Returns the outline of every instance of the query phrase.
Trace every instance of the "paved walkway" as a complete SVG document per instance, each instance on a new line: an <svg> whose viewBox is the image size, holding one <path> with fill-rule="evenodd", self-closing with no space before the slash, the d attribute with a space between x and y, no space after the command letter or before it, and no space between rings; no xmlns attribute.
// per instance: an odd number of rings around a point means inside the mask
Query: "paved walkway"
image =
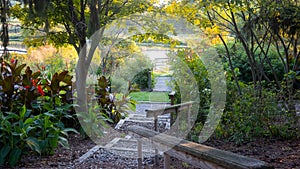
<svg viewBox="0 0 300 169"><path fill-rule="evenodd" d="M143 54L150 58L154 65L154 71L168 71L170 69L169 60L170 59L167 55L167 54L169 51L170 50L159 48L143 48Z"/></svg>
<svg viewBox="0 0 300 169"><path fill-rule="evenodd" d="M172 82L172 77L156 77L155 82L156 82L154 87L153 91L162 92L170 92L172 91L171 80Z"/></svg>
<svg viewBox="0 0 300 169"><path fill-rule="evenodd" d="M146 114L145 110L148 109L155 109L164 108L166 106L170 105L170 103L163 103L159 102L159 103L150 102L146 103L147 102L141 102L143 103L138 103L136 106L136 110L135 114L142 114L146 115Z"/></svg>

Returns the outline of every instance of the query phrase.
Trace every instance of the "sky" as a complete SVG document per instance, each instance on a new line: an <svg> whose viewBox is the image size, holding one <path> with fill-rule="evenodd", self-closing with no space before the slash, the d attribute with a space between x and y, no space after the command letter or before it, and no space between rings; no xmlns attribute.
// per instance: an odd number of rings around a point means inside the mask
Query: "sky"
<svg viewBox="0 0 300 169"><path fill-rule="evenodd" d="M166 4L171 0L160 0L160 4Z"/></svg>

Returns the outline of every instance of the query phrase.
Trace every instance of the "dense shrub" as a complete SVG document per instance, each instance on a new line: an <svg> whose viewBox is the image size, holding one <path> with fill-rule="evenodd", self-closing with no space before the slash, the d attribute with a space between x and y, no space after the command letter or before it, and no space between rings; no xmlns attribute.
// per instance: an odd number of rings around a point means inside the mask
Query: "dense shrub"
<svg viewBox="0 0 300 169"><path fill-rule="evenodd" d="M251 72L251 68L245 51L241 44L237 42L233 43L229 43L230 55L231 55L232 65L237 76L239 80L245 83L249 83L253 81ZM262 77L266 77L271 81L275 81L274 76L272 72L272 68L273 68L275 72L275 73L279 80L283 80L284 74L284 68L276 49L271 47L269 51L268 58L272 66L273 67L271 68L266 59L258 49L255 54L255 59L258 64L263 70L265 74L266 75ZM221 45L216 45L216 50L217 48L218 53L222 58L223 59L224 67L226 71L231 72L229 65L228 59L227 59L225 50L224 46L220 44Z"/></svg>
<svg viewBox="0 0 300 169"><path fill-rule="evenodd" d="M192 91L196 90L196 92L199 92L199 107L198 114L196 119L195 124L191 131L190 135L192 140L197 141L198 136L206 119L207 114L209 113L210 99L211 94L210 89L210 85L208 77L208 73L206 69L199 56L190 49L179 49L177 52L169 55L171 59L171 68L173 72L173 77L180 77L181 84L190 84L191 82L186 78L190 72L194 76L195 80L197 83L198 89L187 89L191 91L183 92L188 94ZM182 93L179 87L175 80L176 99L175 103L180 103L181 101ZM190 70L184 70L183 71L182 66L184 63ZM188 72L187 71L192 71ZM187 96L182 96L185 97Z"/></svg>
<svg viewBox="0 0 300 169"><path fill-rule="evenodd" d="M17 60L11 59L10 63L1 59L0 90L0 148L0 166L8 164L14 166L23 155L33 152L44 155L54 154L54 150L60 144L65 147L68 147L67 134L68 130L76 132L73 128L67 128L63 122L66 122L74 117L70 113L72 106L73 106L69 100L70 99L68 95L71 89L71 81L72 77L65 71L58 73L54 73L53 76L47 74L43 70L34 72L28 67L25 64L19 65Z"/></svg>
<svg viewBox="0 0 300 169"><path fill-rule="evenodd" d="M247 85L240 82L243 94L239 95L237 92L236 86L232 82L228 81L227 100L226 107L222 119L222 121L219 126L215 133L217 137L240 143L251 140L256 137L274 137L283 139L287 139L294 138L299 136L299 126L297 127L294 122L297 121L297 116L295 116L295 112L287 111L287 110L278 97L279 93L272 89L271 87L263 90L261 97L256 97L253 90L254 90L252 85Z"/></svg>
<svg viewBox="0 0 300 169"><path fill-rule="evenodd" d="M273 137L284 139L299 137L299 118L294 110L295 103L284 99L285 89L279 90L271 84L265 83L259 95L253 84L244 82L243 81L247 81L246 77L247 73L243 74L240 74L244 80L239 82L242 94L239 94L235 82L232 81L232 73L225 67L227 82L227 93L226 106L221 121L214 134L213 137L221 139L220 138L238 143L248 141L256 137ZM182 73L180 67L182 61L187 64L198 83L198 89L200 96L200 106L198 116L194 126L190 132L190 139L194 141L198 141L198 137L206 120L206 117L209 111L211 91L207 74L205 67L197 55L193 54L190 50L185 49L177 51L175 57L180 58L180 60L174 60L172 65L174 72L174 76ZM181 96L180 89L177 84L175 88L177 92L177 99L176 103L180 103L180 98ZM297 93L295 93L293 98L297 98Z"/></svg>
<svg viewBox="0 0 300 169"><path fill-rule="evenodd" d="M149 68L147 69L145 69L140 72L134 76L134 77L131 82L131 85L136 85L142 90L151 89L152 85L151 72L153 71Z"/></svg>
<svg viewBox="0 0 300 169"><path fill-rule="evenodd" d="M105 76L101 76L98 80L95 91L97 102L100 107L100 113L103 117L107 117L109 122L114 124L118 123L121 119L125 117L127 111L130 110L135 109L135 101L131 100L126 94L119 94L119 97L115 94L109 92L109 81Z"/></svg>
<svg viewBox="0 0 300 169"><path fill-rule="evenodd" d="M153 76L152 75L151 71L153 67L151 60L145 56L140 54L136 55L134 55L125 59L124 60L119 66L114 73L114 78L124 79L125 81L129 82L131 87L136 87L141 90L145 89L149 89L148 83L149 81L149 77ZM153 79L151 79L151 84L150 88L153 87Z"/></svg>

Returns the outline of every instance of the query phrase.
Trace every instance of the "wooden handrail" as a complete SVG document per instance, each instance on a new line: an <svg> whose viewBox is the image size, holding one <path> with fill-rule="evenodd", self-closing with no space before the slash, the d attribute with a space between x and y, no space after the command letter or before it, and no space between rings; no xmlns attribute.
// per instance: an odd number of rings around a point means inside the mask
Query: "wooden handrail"
<svg viewBox="0 0 300 169"><path fill-rule="evenodd" d="M149 139L154 142L170 148L170 150L164 152L165 166L163 166L167 169L170 167L170 162L169 158L172 156L180 159L184 161L197 167L204 168L217 168L240 169L273 169L274 167L267 163L263 161L256 159L244 156L227 151L225 151L204 145L192 142L161 133L142 127L133 125L135 126L129 126L128 130L141 136ZM142 152L141 148L137 151Z"/></svg>
<svg viewBox="0 0 300 169"><path fill-rule="evenodd" d="M179 113L184 110L188 110L188 129L190 126L190 109L193 103L194 103L193 101L189 101L189 102L174 105L163 107L165 108L153 109L146 109L146 117L154 117L154 127L155 131L158 131L158 116L166 114L170 114L170 125L172 125L174 121L174 119L173 115L174 113L177 117L178 113Z"/></svg>
<svg viewBox="0 0 300 169"><path fill-rule="evenodd" d="M147 109L145 110L147 114L145 115L148 117L156 117L160 115L169 114L170 112L179 111L189 108L190 108L190 106L194 103L193 101L189 101L189 102L173 105L164 107L165 108L153 109Z"/></svg>

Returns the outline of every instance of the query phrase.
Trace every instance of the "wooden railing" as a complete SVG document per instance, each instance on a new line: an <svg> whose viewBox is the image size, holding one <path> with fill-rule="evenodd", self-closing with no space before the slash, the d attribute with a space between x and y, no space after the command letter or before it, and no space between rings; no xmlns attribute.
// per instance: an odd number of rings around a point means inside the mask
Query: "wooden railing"
<svg viewBox="0 0 300 169"><path fill-rule="evenodd" d="M170 157L175 157L196 167L203 169L265 169L273 169L274 167L267 163L263 161L256 159L240 155L230 152L221 150L211 147L181 139L168 135L151 130L143 127L137 126L129 126L128 129L129 131L151 140L153 142L165 146L170 149L164 152L164 169L170 169ZM138 168L142 168L142 145L140 141L138 143Z"/></svg>
<svg viewBox="0 0 300 169"><path fill-rule="evenodd" d="M154 109L149 109L145 110L146 112L146 117L154 117L154 130L157 131L158 131L158 116L164 115L166 114L170 114L170 125L172 125L174 123L175 117L178 117L178 114L183 111L187 112L188 125L188 129L190 128L191 122L188 120L192 119L190 118L191 114L191 110L190 112L193 103L195 102L191 101L185 103L173 105L158 109L152 110Z"/></svg>

